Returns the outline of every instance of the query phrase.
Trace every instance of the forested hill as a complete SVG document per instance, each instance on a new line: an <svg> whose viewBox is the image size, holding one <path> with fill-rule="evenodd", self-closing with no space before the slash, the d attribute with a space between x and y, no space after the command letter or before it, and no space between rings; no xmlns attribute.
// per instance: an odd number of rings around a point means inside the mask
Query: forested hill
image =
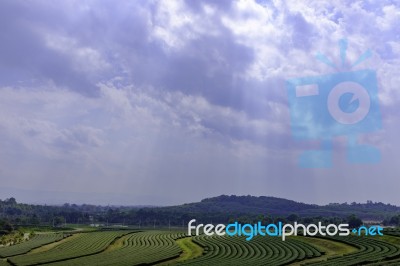
<svg viewBox="0 0 400 266"><path fill-rule="evenodd" d="M364 219L377 220L382 220L390 216L397 215L400 213L400 207L394 205L377 202L368 201L365 203L333 203L326 205L307 204L281 198L262 196L248 196L223 195L216 197L208 198L196 203L192 203L169 207L165 207L159 208L165 211L171 211L189 213L217 213L221 212L234 214L260 214L285 217L291 214L296 214L302 217L314 217L318 216L327 217L346 217L353 214Z"/></svg>
<svg viewBox="0 0 400 266"><path fill-rule="evenodd" d="M250 196L221 195L217 197L207 198L199 202L163 207L113 206L80 205L67 203L61 206L35 205L18 203L14 198L0 200L0 232L5 224L18 225L57 225L69 223L86 224L124 224L150 226L157 224L161 226L180 225L186 223L191 219L196 219L201 222L226 223L233 220L250 222L262 220L267 221L321 221L339 222L347 219L351 216L360 218L364 220L383 221L387 224L400 225L400 207L389 204L369 201L365 203L334 203L322 206L313 204L307 204L281 198L262 196L258 197Z"/></svg>
<svg viewBox="0 0 400 266"><path fill-rule="evenodd" d="M288 215L287 214L302 212L310 210L318 209L319 205L314 205L296 202L294 201L281 198L262 196L258 197L252 196L239 196L231 195L233 196L222 195L217 197L203 199L200 202L192 203L169 207L161 207L166 210L171 209L179 210L191 213L202 212L214 213L216 212L252 214Z"/></svg>

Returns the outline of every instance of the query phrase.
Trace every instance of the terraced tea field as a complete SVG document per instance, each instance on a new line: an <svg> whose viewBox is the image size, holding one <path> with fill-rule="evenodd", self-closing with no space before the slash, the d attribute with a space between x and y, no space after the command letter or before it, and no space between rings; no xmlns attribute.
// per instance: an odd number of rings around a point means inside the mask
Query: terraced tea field
<svg viewBox="0 0 400 266"><path fill-rule="evenodd" d="M277 237L255 237L250 241L246 241L244 237L212 236L187 236L183 231L164 231L146 230L142 231L126 230L83 232L77 232L71 236L60 233L49 233L36 235L26 242L12 246L0 248L0 254L4 258L0 260L0 266L17 266L40 265L67 266L77 265L81 266L126 265L247 265L255 266L260 265L400 265L400 238L397 234L398 230L393 229L390 235L382 237L357 237L359 236L314 238L304 237L289 237L285 242Z"/></svg>
<svg viewBox="0 0 400 266"><path fill-rule="evenodd" d="M151 264L175 258L180 256L181 251L180 247L176 244L176 240L185 236L185 233L176 233L153 231L141 232L129 234L128 236L123 239L123 243L118 248L94 255L82 258L69 260L53 264L59 266L88 265L99 265L97 266L105 265L128 265Z"/></svg>
<svg viewBox="0 0 400 266"><path fill-rule="evenodd" d="M17 245L15 245L5 248L0 248L0 257L4 258L26 253L34 249L47 244L61 240L64 238L69 236L68 234L58 233L49 233L45 234L38 234L33 236L30 240Z"/></svg>
<svg viewBox="0 0 400 266"><path fill-rule="evenodd" d="M324 252L306 243L296 240L293 238L283 241L279 238L256 237L251 241L247 241L242 237L217 237L197 236L192 240L203 248L206 254L198 258L192 260L188 260L183 264L188 265L284 265L293 262L321 256Z"/></svg>
<svg viewBox="0 0 400 266"><path fill-rule="evenodd" d="M347 236L345 237L334 237L326 238L336 241L345 243L356 247L358 251L338 257L330 258L325 262L321 262L306 264L307 265L344 265L342 266L351 265L367 265L370 263L378 262L387 261L393 260L400 257L400 247L380 240L369 237Z"/></svg>
<svg viewBox="0 0 400 266"><path fill-rule="evenodd" d="M48 250L42 252L15 256L8 259L11 264L23 266L26 265L38 265L52 262L61 261L93 254L104 251L114 240L128 233L124 231L113 231L109 232L92 232L75 234L70 241L66 241Z"/></svg>

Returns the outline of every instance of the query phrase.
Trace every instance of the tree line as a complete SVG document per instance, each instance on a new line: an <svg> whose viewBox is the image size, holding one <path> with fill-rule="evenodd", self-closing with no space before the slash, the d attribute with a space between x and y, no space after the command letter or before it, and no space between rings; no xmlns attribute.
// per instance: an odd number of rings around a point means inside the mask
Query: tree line
<svg viewBox="0 0 400 266"><path fill-rule="evenodd" d="M59 206L36 205L17 203L16 198L8 198L10 199L0 200L0 232L3 234L13 231L15 227L28 226L50 226L55 227L64 226L70 224L100 224L105 226L110 225L128 225L140 227L163 227L167 226L184 227L191 219L195 219L200 223L222 223L226 224L238 221L241 223L257 223L259 220L265 224L282 222L283 223L292 223L296 221L300 223L306 224L322 222L324 224L332 224L349 223L353 228L362 224L362 220L355 215L349 215L345 217L330 216L326 217L318 215L316 216L304 216L294 213L287 215L258 214L232 211L225 212L221 211L216 211L210 212L206 209L199 211L189 210L178 206L165 208L161 207L148 207L140 208L120 206L106 206L66 204ZM399 221L400 216L397 216L397 220L390 218L389 222Z"/></svg>

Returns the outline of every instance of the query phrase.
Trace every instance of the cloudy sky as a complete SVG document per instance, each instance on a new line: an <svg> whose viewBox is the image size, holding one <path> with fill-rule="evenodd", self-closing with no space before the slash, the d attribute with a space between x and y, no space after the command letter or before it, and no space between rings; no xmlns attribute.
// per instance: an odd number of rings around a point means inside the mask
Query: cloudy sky
<svg viewBox="0 0 400 266"><path fill-rule="evenodd" d="M220 194L267 195L282 197L310 203L381 201L400 205L399 125L400 83L400 6L397 1L312 1L240 1L31 1L1 0L0 9L0 198L15 196L18 201L41 203L151 204L166 205L195 201ZM301 152L318 146L318 141L300 142L292 139L288 98L285 81L291 78L328 74L338 72L315 59L316 52L324 53L333 62L340 62L338 42L342 37L348 40L348 62L353 62L369 48L373 56L354 69L374 69L377 75L383 129L362 136L362 140L380 149L382 158L379 164L349 164L345 158L345 136L334 139L333 167L326 169L305 169L298 166L298 157Z"/></svg>

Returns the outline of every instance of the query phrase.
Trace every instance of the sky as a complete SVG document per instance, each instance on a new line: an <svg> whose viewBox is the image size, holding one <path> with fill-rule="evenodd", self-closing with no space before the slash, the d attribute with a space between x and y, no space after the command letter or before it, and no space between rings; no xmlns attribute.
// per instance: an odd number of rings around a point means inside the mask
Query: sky
<svg viewBox="0 0 400 266"><path fill-rule="evenodd" d="M1 0L0 5L0 198L16 197L19 202L56 204L65 203L173 205L224 194L276 196L309 203L352 202L378 201L400 205L399 131L400 75L400 4L396 1L278 1L174 1L106 1L37 1ZM323 53L334 63L340 62L338 41L344 38L348 41L347 62L353 62L369 48L373 55L353 70L370 69L376 71L382 129L362 135L361 140L378 148L382 158L377 164L352 164L346 161L346 135L334 139L332 168L300 168L297 161L300 153L319 146L318 140L300 141L293 138L286 80L299 77L332 74L338 71L315 59L317 53Z"/></svg>

